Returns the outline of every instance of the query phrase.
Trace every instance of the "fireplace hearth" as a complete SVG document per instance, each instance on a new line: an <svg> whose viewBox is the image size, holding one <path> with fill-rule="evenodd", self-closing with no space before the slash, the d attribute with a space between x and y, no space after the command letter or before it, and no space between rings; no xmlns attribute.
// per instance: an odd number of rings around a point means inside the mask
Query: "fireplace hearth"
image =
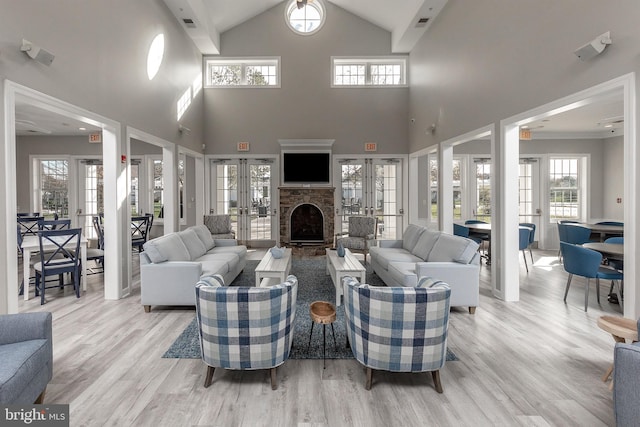
<svg viewBox="0 0 640 427"><path fill-rule="evenodd" d="M294 248L294 254L306 256L322 255L326 247L332 246L334 230L334 187L280 187L280 245Z"/></svg>

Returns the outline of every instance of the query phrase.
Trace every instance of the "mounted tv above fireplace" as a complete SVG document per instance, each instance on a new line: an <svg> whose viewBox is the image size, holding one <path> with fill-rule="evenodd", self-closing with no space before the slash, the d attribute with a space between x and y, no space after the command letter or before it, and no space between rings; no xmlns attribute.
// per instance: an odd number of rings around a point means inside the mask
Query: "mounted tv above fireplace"
<svg viewBox="0 0 640 427"><path fill-rule="evenodd" d="M328 152L304 152L299 151L295 152L283 152L283 184L331 184L331 154Z"/></svg>

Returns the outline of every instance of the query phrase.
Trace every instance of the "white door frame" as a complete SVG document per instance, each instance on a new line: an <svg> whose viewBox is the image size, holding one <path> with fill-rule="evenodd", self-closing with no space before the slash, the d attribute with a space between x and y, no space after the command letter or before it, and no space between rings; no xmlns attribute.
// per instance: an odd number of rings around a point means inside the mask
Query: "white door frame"
<svg viewBox="0 0 640 427"><path fill-rule="evenodd" d="M3 225L1 234L6 244L0 251L0 267L2 283L0 287L0 313L18 313L18 267L15 252L17 237L15 232L17 207L16 188L16 151L15 112L16 102L30 105L101 128L103 133L103 154L105 177L105 204L109 206L105 211L105 220L119 224L108 231L104 238L113 243L106 249L105 257L109 260L104 271L104 291L105 299L118 299L123 296L122 287L123 280L119 273L124 269L119 249L123 240L122 223L115 220L124 208L120 202L127 194L122 192L117 184L121 179L124 169L120 164L120 154L123 150L120 123L6 79L3 86L4 98L4 150L3 154L4 184L0 200L4 200L5 205L0 216Z"/></svg>

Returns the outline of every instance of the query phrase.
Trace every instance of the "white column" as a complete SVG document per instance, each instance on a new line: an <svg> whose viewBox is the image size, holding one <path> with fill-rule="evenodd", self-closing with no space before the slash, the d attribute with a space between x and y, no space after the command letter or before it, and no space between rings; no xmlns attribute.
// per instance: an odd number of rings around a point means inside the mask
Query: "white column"
<svg viewBox="0 0 640 427"><path fill-rule="evenodd" d="M444 232L453 233L453 217L454 213L453 204L453 145L445 145L441 143L438 153L438 182L439 192L438 215L439 229Z"/></svg>

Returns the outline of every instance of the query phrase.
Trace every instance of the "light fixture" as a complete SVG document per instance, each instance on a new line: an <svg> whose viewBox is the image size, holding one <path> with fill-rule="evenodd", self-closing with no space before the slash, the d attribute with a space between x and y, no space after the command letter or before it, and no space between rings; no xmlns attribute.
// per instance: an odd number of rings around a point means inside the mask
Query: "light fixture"
<svg viewBox="0 0 640 427"><path fill-rule="evenodd" d="M604 51L607 46L612 43L610 36L610 32L606 32L597 37L593 40L582 46L575 51L574 52L578 58L584 61L588 60L596 56Z"/></svg>
<svg viewBox="0 0 640 427"><path fill-rule="evenodd" d="M51 65L55 57L53 54L40 47L25 39L23 39L22 42L21 51L26 53L29 57L47 66Z"/></svg>
<svg viewBox="0 0 640 427"><path fill-rule="evenodd" d="M181 124L179 124L179 131L181 134L185 134L188 135L191 133L191 129Z"/></svg>

